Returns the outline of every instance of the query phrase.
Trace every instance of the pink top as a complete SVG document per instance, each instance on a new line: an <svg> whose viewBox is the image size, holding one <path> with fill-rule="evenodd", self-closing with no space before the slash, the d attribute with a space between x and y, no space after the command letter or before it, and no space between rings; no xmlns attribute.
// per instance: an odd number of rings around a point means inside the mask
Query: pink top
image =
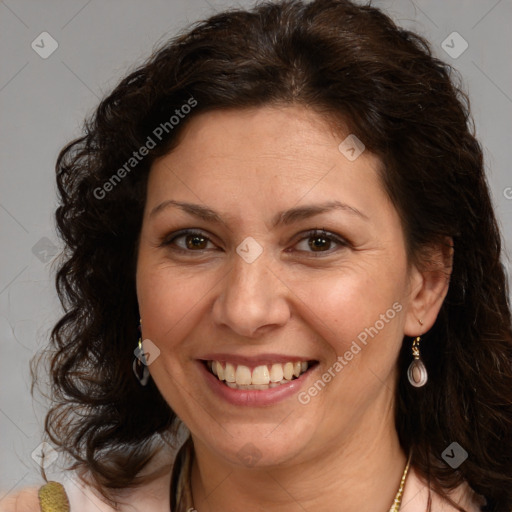
<svg viewBox="0 0 512 512"><path fill-rule="evenodd" d="M119 508L119 512L167 512L171 511L170 495L172 473L171 469L175 453L162 451L141 474L150 473L163 466L168 466L168 470L160 477L138 489L132 489L120 492L119 496L123 503ZM115 512L115 510L104 502L93 488L83 485L74 472L58 480L64 487L69 498L71 512ZM415 469L411 466L406 480L400 512L426 512L429 492L427 487L420 479ZM0 501L0 512L40 512L37 493L38 487L31 487L23 490L17 494L9 496ZM485 503L485 499L474 493L467 484L463 484L451 493L450 497L468 512L481 512L480 506ZM187 480L189 468L186 462L179 477L182 478L184 497L181 508L172 512L188 512L190 508L185 495L190 492ZM456 510L432 491L432 512L452 512ZM185 461L190 461L185 455Z"/></svg>

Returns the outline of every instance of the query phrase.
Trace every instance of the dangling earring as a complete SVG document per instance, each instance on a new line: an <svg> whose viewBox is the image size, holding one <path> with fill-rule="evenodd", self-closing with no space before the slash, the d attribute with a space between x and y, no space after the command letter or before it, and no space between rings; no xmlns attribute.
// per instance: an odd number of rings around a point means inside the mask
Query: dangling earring
<svg viewBox="0 0 512 512"><path fill-rule="evenodd" d="M134 373L136 377L139 381L142 386L146 386L149 379L150 375L145 356L142 343L141 324L141 319L139 324L138 329L140 333L139 337L138 344L134 351L135 357L133 361L132 368Z"/></svg>
<svg viewBox="0 0 512 512"><path fill-rule="evenodd" d="M411 363L408 369L407 373L408 379L411 385L415 387L421 387L425 385L428 379L428 375L427 370L420 356L420 352L419 345L421 340L421 336L417 336L414 340L412 346L412 352L414 359Z"/></svg>

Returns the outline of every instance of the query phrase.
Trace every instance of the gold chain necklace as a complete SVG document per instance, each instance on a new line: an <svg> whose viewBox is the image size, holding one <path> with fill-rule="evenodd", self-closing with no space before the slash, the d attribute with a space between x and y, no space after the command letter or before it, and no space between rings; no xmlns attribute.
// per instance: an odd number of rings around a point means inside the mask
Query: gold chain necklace
<svg viewBox="0 0 512 512"><path fill-rule="evenodd" d="M400 508L402 500L405 483L409 468L411 458L411 454L410 454L401 479L400 485L389 512L398 512Z"/></svg>

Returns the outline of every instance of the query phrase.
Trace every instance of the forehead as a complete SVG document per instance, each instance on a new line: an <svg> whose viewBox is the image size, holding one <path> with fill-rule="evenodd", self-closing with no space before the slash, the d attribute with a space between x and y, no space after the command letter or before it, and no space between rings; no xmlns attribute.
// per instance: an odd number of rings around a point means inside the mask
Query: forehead
<svg viewBox="0 0 512 512"><path fill-rule="evenodd" d="M249 211L251 205L259 211L282 210L301 203L307 204L336 200L350 204L361 211L374 210L386 197L378 177L379 159L365 151L353 162L344 155L339 146L347 138L347 133L338 133L324 117L310 109L295 107L262 107L255 109L211 111L195 115L184 128L177 147L153 163L148 184L148 208L152 209L159 203L170 199L209 204L213 209Z"/></svg>
<svg viewBox="0 0 512 512"><path fill-rule="evenodd" d="M334 166L355 172L364 168L375 170L379 163L375 156L363 153L358 161L350 162L339 149L340 144L349 134L333 129L333 123L314 111L301 106L289 106L283 107L268 106L256 108L237 110L217 110L197 114L189 120L180 135L177 147L153 163L152 174L161 174L165 171L177 173L186 168L188 173L203 174L205 178L215 173L227 176L231 174L247 179L271 175L275 178L291 175L297 179L314 178L326 173Z"/></svg>
<svg viewBox="0 0 512 512"><path fill-rule="evenodd" d="M182 139L189 139L189 142L207 139L212 144L216 144L227 136L236 138L252 145L264 145L270 139L285 145L293 140L306 139L311 138L317 142L321 140L320 133L329 134L332 130L332 122L328 122L327 118L311 109L301 105L275 106L271 105L254 108L214 110L196 114L190 121L184 129Z"/></svg>

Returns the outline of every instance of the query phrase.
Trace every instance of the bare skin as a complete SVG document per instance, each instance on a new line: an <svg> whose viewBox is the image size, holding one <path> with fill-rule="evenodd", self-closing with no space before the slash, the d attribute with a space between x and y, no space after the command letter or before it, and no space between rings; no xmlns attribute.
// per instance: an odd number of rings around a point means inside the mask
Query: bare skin
<svg viewBox="0 0 512 512"><path fill-rule="evenodd" d="M367 151L351 162L337 148L347 134L336 133L321 116L301 106L212 112L198 115L187 125L178 148L154 162L150 174L137 265L137 289L144 339L150 339L161 352L148 369L166 401L191 430L195 451L191 482L195 507L199 512L238 511L300 511L387 512L396 493L407 457L400 447L394 425L396 363L403 337L421 335L432 327L448 288L447 276L437 272L424 272L407 261L404 236L399 215L387 196L378 174L379 160ZM206 382L198 359L207 353L218 352L250 357L265 354L292 355L319 362L306 377L299 391L305 392L345 354L366 328L384 324L330 381L305 404L298 399L298 393L266 406L235 405L218 396ZM280 211L332 201L349 205L273 227L271 223ZM153 208L168 200L192 203L215 210L223 222L201 219L171 205L152 215ZM248 237L252 237L264 251L249 264L235 249ZM207 238L192 246L193 236L185 235L162 247L158 244L184 228L193 228ZM256 447L254 460L249 465L239 455L246 446ZM308 234L312 229L326 230L316 249L307 243L319 239ZM431 256L450 267L441 248Z"/></svg>

